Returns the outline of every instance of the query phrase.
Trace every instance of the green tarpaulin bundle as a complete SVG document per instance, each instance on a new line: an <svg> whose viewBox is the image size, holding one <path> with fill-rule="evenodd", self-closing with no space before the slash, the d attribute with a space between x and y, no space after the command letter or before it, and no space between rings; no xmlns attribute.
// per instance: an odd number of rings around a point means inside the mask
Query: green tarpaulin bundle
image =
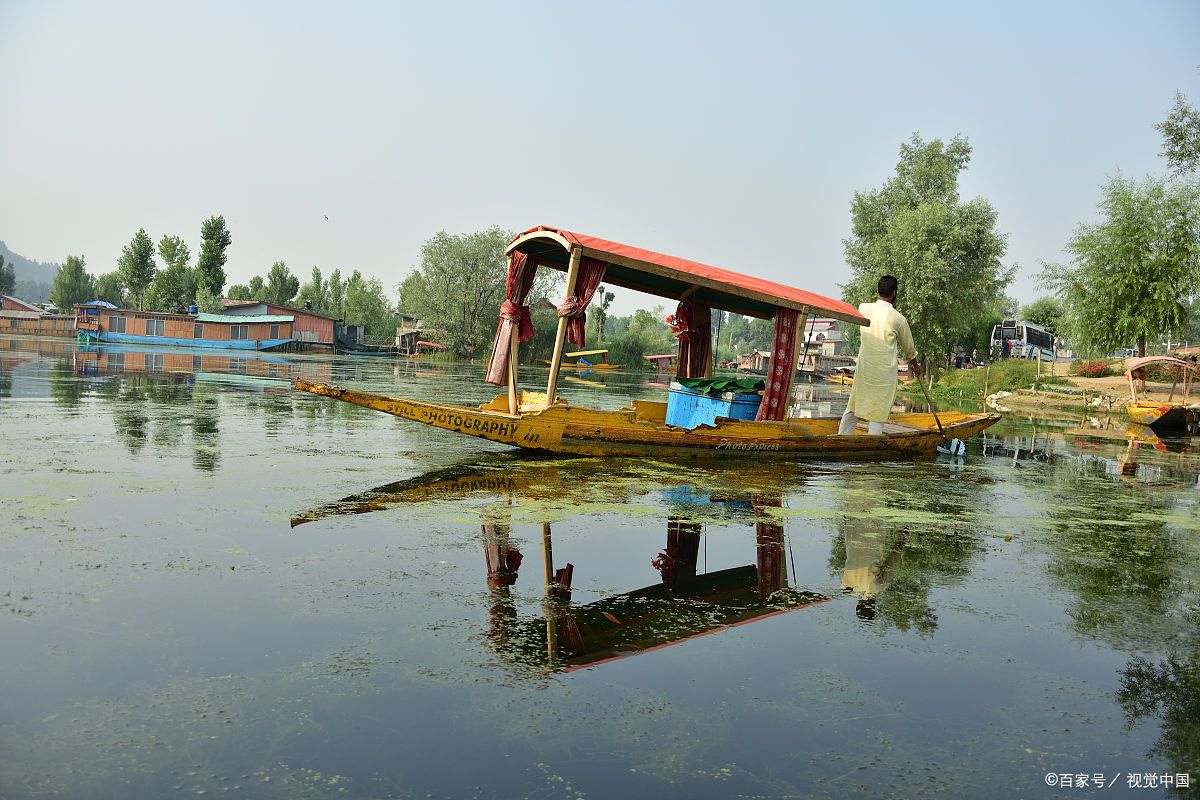
<svg viewBox="0 0 1200 800"><path fill-rule="evenodd" d="M765 381L760 379L721 377L709 378L687 378L681 377L676 379L679 384L689 389L709 394L726 392L745 393L759 392L765 389Z"/></svg>

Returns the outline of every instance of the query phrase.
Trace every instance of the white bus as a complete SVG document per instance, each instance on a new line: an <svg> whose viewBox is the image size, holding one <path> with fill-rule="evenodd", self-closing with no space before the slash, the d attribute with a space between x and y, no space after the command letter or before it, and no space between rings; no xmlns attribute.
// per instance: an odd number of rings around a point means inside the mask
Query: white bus
<svg viewBox="0 0 1200 800"><path fill-rule="evenodd" d="M1010 350L1009 356L1013 358L1035 359L1040 354L1042 360L1053 361L1056 357L1054 336L1039 325L1026 321L1006 320L994 326L991 336L991 343L994 353L998 356L1002 353L1004 340L1008 342Z"/></svg>

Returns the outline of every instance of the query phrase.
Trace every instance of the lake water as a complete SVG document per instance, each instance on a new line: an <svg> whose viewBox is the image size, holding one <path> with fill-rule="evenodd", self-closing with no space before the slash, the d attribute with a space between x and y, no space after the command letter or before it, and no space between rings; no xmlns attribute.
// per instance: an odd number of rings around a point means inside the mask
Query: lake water
<svg viewBox="0 0 1200 800"><path fill-rule="evenodd" d="M73 342L0 337L0 798L135 798L191 797L316 798L1193 797L1196 789L1163 788L1183 773L1200 785L1200 441L1155 439L1115 421L1007 419L970 443L966 461L743 461L720 465L604 459L539 459L288 388L294 375L405 396L468 403L491 399L480 366L123 348L77 351ZM563 380L568 399L609 408L666 393L654 376L620 373ZM844 389L805 387L808 409L840 414ZM546 575L570 573L570 588L547 591ZM545 369L526 368L529 386L544 385Z"/></svg>

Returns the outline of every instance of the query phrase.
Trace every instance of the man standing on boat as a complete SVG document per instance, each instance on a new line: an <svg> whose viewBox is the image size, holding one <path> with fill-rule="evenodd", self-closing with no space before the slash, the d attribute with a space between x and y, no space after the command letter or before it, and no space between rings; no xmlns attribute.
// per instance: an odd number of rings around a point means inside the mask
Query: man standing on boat
<svg viewBox="0 0 1200 800"><path fill-rule="evenodd" d="M860 419L868 421L868 433L872 435L882 434L884 424L889 417L897 385L899 357L906 360L911 374L919 380L922 374L916 360L917 354L908 322L894 307L899 283L894 276L886 275L880 278L877 286L878 300L873 303L863 303L858 306L859 313L870 321L870 326L861 328L861 342L855 376L846 411L842 417L838 433L842 435L853 434Z"/></svg>

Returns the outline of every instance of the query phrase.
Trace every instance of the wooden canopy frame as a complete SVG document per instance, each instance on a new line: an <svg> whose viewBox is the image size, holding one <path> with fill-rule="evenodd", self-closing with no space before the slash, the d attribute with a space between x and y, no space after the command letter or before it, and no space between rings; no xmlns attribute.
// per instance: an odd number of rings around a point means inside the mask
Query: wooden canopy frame
<svg viewBox="0 0 1200 800"><path fill-rule="evenodd" d="M816 311L824 316L867 327L871 323L846 303L747 275L548 226L538 226L515 237L505 250L506 256L516 252L536 257L538 265L567 272L564 296L570 297L575 291L580 259L585 256L607 263L604 283L678 301L688 300L724 311L773 320L779 307L798 311L797 329L802 331L808 315ZM568 320L559 317L544 407L554 404ZM511 340L509 364L509 412L516 415L520 411L517 384L517 339L514 335Z"/></svg>

